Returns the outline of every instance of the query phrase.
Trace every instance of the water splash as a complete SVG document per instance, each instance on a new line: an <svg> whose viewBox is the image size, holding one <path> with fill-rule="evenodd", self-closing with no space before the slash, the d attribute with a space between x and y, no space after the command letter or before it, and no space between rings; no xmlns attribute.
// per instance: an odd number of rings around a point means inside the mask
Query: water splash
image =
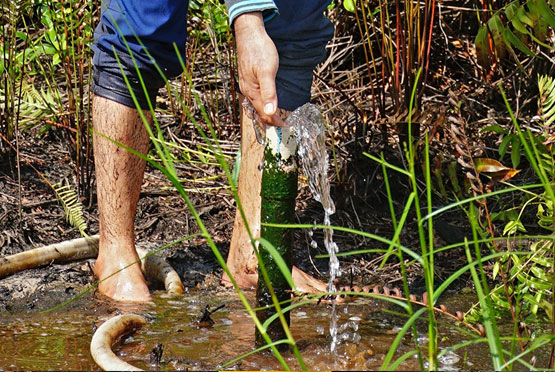
<svg viewBox="0 0 555 372"><path fill-rule="evenodd" d="M324 209L324 225L331 227L330 216L335 213L335 207L330 195L329 181L327 176L328 164L328 156L325 144L325 136L326 130L324 117L315 105L308 103L294 110L287 119L287 123L294 125L299 155L302 161L302 168L304 173L308 178L309 186L314 198L321 203ZM336 278L341 274L337 256L338 248L333 239L333 230L327 227L324 231L324 245L330 257L329 267L330 275L328 286L328 292L332 293L336 291L334 283ZM330 324L330 334L332 338L331 351L334 352L339 343L338 336L337 317L334 300L332 300L332 314Z"/></svg>

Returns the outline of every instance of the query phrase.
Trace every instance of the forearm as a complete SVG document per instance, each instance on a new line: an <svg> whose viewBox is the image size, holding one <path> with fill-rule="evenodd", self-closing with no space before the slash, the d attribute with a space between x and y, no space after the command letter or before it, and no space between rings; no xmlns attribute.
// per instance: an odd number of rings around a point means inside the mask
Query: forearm
<svg viewBox="0 0 555 372"><path fill-rule="evenodd" d="M256 40L267 35L264 26L264 24L261 12L250 12L248 13L244 13L240 15L235 19L234 26L235 33L236 39L238 45L244 45L244 43L248 43L252 40Z"/></svg>
<svg viewBox="0 0 555 372"><path fill-rule="evenodd" d="M226 0L226 6L227 6L230 23L233 26L235 26L234 21L241 15L245 13L261 12L264 21L271 18L276 14L278 9L273 0Z"/></svg>
<svg viewBox="0 0 555 372"><path fill-rule="evenodd" d="M255 0L237 2L228 8L232 20L236 38L239 79L239 84L241 91L250 101L255 108L264 123L279 126L286 125L276 113L278 106L275 84L275 79L279 64L277 49L265 30L263 10L258 6L266 0L256 2L256 6L250 7L246 4L255 3Z"/></svg>

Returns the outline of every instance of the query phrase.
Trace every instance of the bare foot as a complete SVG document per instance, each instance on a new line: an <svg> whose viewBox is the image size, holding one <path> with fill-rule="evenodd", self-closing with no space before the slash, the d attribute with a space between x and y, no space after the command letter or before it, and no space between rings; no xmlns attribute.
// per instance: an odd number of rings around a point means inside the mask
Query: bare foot
<svg viewBox="0 0 555 372"><path fill-rule="evenodd" d="M100 254L94 266L94 273L100 281L98 288L100 293L116 301L129 302L148 302L152 299L150 294L144 277L140 269L139 264L134 264L126 268L128 264L137 260L137 256L124 257L116 255L109 256L106 260Z"/></svg>
<svg viewBox="0 0 555 372"><path fill-rule="evenodd" d="M241 274L237 272L235 272L230 268L232 274L238 285L242 289L246 289L251 290L256 289L257 285L258 276L258 272ZM224 272L221 280L221 284L226 287L232 287L232 283L228 275Z"/></svg>
<svg viewBox="0 0 555 372"><path fill-rule="evenodd" d="M295 266L293 266L292 275L295 286L297 291L304 293L308 293L327 292L328 288L327 284L311 276L299 269Z"/></svg>
<svg viewBox="0 0 555 372"><path fill-rule="evenodd" d="M307 274L293 265L292 275L296 290L303 293L312 293L327 292L328 288L327 284ZM237 270L237 268L232 265L229 266L231 272L239 287L243 289L256 289L258 278L258 271L248 272ZM229 287L233 285L224 271L221 282L224 286Z"/></svg>

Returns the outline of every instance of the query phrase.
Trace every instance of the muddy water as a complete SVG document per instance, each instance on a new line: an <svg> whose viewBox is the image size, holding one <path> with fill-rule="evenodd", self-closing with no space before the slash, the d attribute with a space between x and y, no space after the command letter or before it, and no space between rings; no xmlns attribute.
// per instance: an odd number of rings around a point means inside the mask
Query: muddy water
<svg viewBox="0 0 555 372"><path fill-rule="evenodd" d="M148 325L113 349L125 360L143 369L182 370L219 370L224 363L253 350L254 326L233 292L222 294L197 293L171 299L164 294L156 294L154 300L155 304L138 312L150 319ZM89 299L70 309L48 314L29 313L4 316L0 320L0 370L98 370L89 353L89 345L93 332L93 326L108 318L113 309ZM340 343L335 355L329 352L330 337L328 328L331 309L326 305L311 304L297 309L292 313L292 330L309 370L378 370L396 334L403 324L403 319L383 312L384 303L364 298L348 304L337 304ZM487 358L487 348L483 344L472 349L450 354L443 358L439 369L446 370L468 369L477 370L492 369ZM237 363L228 368L240 370L278 370L283 368L270 354L256 354ZM226 304L224 309L213 314L214 325L210 328L199 328L194 321L207 304L214 308L221 304ZM163 344L164 349L161 366L152 366L149 361L149 353L157 343ZM403 370L420 370L416 358L410 358L399 368ZM449 329L442 334L452 341L462 342L461 334ZM409 339L398 349L398 357L413 347L413 342ZM284 354L290 368L299 370L299 366L292 356ZM423 335L418 341L424 345L427 341Z"/></svg>

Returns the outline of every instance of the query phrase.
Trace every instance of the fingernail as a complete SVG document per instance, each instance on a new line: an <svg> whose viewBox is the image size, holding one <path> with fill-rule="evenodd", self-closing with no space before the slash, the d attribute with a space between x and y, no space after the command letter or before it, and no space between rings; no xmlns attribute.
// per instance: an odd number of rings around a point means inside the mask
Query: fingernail
<svg viewBox="0 0 555 372"><path fill-rule="evenodd" d="M273 103L268 103L264 106L264 110L265 114L269 115L273 114L274 110L274 106Z"/></svg>

